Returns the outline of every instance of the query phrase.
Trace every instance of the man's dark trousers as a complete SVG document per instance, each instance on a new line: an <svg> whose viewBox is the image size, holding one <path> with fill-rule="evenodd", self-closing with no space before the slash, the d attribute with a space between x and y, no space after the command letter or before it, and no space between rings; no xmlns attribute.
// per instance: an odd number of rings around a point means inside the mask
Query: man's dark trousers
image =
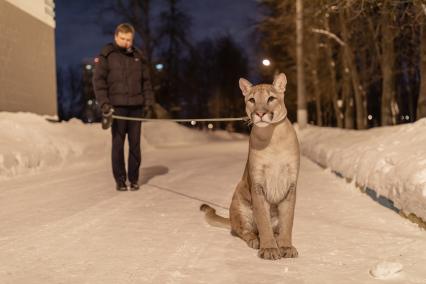
<svg viewBox="0 0 426 284"><path fill-rule="evenodd" d="M141 133L141 122L139 121L122 120L114 119L111 127L112 135L112 166L114 178L117 183L126 181L126 173L124 157L124 145L126 134L128 139L129 145L128 168L128 174L127 176L129 181L134 184L138 182L139 176L139 169L141 162L141 149L140 145ZM143 106L114 106L114 114L120 116L134 117L141 118L143 114Z"/></svg>

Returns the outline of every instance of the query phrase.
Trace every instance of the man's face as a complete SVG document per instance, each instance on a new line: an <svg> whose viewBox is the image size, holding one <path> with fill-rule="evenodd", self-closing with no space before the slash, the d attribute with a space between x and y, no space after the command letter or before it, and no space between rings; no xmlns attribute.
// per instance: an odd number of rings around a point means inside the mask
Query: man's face
<svg viewBox="0 0 426 284"><path fill-rule="evenodd" d="M133 34L131 33L127 33L117 32L119 33L115 35L115 41L118 46L122 48L127 48L125 49L132 47L133 41Z"/></svg>

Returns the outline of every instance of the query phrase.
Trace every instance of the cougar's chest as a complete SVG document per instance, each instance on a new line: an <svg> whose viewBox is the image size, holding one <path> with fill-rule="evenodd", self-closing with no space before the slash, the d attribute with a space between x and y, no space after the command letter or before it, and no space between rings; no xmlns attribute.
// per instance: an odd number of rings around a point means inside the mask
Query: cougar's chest
<svg viewBox="0 0 426 284"><path fill-rule="evenodd" d="M267 164L264 167L264 178L265 186L264 191L266 199L271 203L275 204L283 200L288 190L290 183L290 168L288 164L284 162L280 161L275 163Z"/></svg>
<svg viewBox="0 0 426 284"><path fill-rule="evenodd" d="M262 184L265 197L267 201L273 204L276 204L282 201L286 195L291 182L291 166L287 157L282 153L268 153L262 150L262 153L252 153L250 161L251 175L253 179L254 183L258 183Z"/></svg>

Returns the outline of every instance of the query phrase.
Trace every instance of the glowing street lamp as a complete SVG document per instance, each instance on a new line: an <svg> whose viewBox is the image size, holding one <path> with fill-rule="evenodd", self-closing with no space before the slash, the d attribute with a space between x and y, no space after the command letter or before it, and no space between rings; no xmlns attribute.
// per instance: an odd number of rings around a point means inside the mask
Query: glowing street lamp
<svg viewBox="0 0 426 284"><path fill-rule="evenodd" d="M156 70L158 71L162 71L164 67L164 65L160 63L159 63L155 65Z"/></svg>
<svg viewBox="0 0 426 284"><path fill-rule="evenodd" d="M265 58L265 59L262 60L262 64L265 66L270 66L271 64L270 60Z"/></svg>

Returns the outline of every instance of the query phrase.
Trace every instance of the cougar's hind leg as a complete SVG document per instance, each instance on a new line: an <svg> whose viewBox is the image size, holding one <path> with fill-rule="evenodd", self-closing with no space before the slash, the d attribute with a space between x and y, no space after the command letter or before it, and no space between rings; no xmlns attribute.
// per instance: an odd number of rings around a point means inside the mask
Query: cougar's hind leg
<svg viewBox="0 0 426 284"><path fill-rule="evenodd" d="M252 210L248 204L244 204L245 202L236 201L232 200L230 211L231 226L232 230L231 233L234 235L239 237L246 242L248 246L254 249L259 249L259 240L257 228L254 221L253 216Z"/></svg>

